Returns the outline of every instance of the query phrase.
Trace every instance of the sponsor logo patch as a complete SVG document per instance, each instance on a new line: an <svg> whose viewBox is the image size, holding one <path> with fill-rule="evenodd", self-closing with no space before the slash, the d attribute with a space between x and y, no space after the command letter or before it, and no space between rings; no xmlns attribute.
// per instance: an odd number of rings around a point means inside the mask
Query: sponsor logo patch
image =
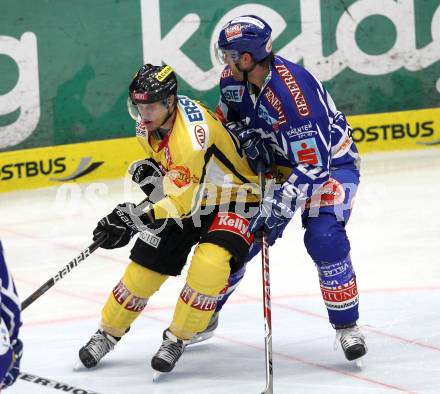
<svg viewBox="0 0 440 394"><path fill-rule="evenodd" d="M169 171L168 171L166 175L177 187L181 188L186 186L192 182L193 181L197 181L196 179L192 179L190 171L187 167L181 166L175 166Z"/></svg>
<svg viewBox="0 0 440 394"><path fill-rule="evenodd" d="M182 290L180 295L180 299L191 307L203 311L210 311L215 310L218 300L219 296L210 296L202 294L197 292L186 284Z"/></svg>
<svg viewBox="0 0 440 394"><path fill-rule="evenodd" d="M230 41L237 38L242 37L242 35L241 24L236 24L225 29L225 34L227 41Z"/></svg>
<svg viewBox="0 0 440 394"><path fill-rule="evenodd" d="M307 164L319 166L322 166L322 161L321 156L318 149L315 138L308 138L300 141L295 141L290 143L293 154L296 162L302 164Z"/></svg>
<svg viewBox="0 0 440 394"><path fill-rule="evenodd" d="M290 71L284 64L279 64L274 66L275 67L284 83L288 89L295 103L297 110L298 114L303 117L309 116L311 112L307 102L305 96L300 87L297 81Z"/></svg>
<svg viewBox="0 0 440 394"><path fill-rule="evenodd" d="M272 107L277 111L278 115L278 124L281 125L287 123L287 119L282 107L281 100L278 98L270 87L266 87L264 95L267 100Z"/></svg>
<svg viewBox="0 0 440 394"><path fill-rule="evenodd" d="M335 157L339 157L341 156L348 151L352 143L353 142L351 138L347 137L345 139L334 154L333 155L334 159Z"/></svg>
<svg viewBox="0 0 440 394"><path fill-rule="evenodd" d="M334 287L328 287L321 285L321 290L322 296L326 305L328 309L335 310L345 310L353 307L358 304L358 295L357 286L354 278L347 283L343 285Z"/></svg>
<svg viewBox="0 0 440 394"><path fill-rule="evenodd" d="M128 303L126 304L125 309L134 312L140 312L144 309L147 304L149 299L148 297L144 298L139 297L135 296L132 296Z"/></svg>
<svg viewBox="0 0 440 394"><path fill-rule="evenodd" d="M345 197L345 191L341 183L331 177L326 183L315 192L306 204L306 208L332 206L344 203Z"/></svg>
<svg viewBox="0 0 440 394"><path fill-rule="evenodd" d="M254 235L248 231L249 221L241 216L231 212L223 213L218 213L210 227L208 232L217 231L226 231L234 233L238 235L243 238L248 245L252 244L254 237Z"/></svg>
<svg viewBox="0 0 440 394"><path fill-rule="evenodd" d="M164 68L157 74L156 79L161 82L165 80L173 71L173 69L168 65Z"/></svg>
<svg viewBox="0 0 440 394"><path fill-rule="evenodd" d="M137 93L135 92L131 94L131 97L133 101L147 101L149 96L148 95L147 93Z"/></svg>
<svg viewBox="0 0 440 394"><path fill-rule="evenodd" d="M129 295L131 294L127 287L124 285L122 281L118 281L120 282L117 284L113 290L113 295L116 301L121 305L125 302Z"/></svg>
<svg viewBox="0 0 440 394"><path fill-rule="evenodd" d="M296 127L292 127L292 126L287 130L286 131L287 136L291 138L296 138L300 139L308 137L311 137L318 134L318 131L314 130L313 131L313 126L311 120L306 123Z"/></svg>
<svg viewBox="0 0 440 394"><path fill-rule="evenodd" d="M186 120L186 123L203 122L205 121L203 114L201 110L195 102L184 96L179 96L178 101L182 110L182 112Z"/></svg>
<svg viewBox="0 0 440 394"><path fill-rule="evenodd" d="M222 92L227 101L241 103L242 101L244 91L244 87L242 86L227 86L222 89Z"/></svg>
<svg viewBox="0 0 440 394"><path fill-rule="evenodd" d="M206 133L204 128L200 125L196 125L194 128L194 135L196 140L199 144L202 149L205 149L206 137Z"/></svg>

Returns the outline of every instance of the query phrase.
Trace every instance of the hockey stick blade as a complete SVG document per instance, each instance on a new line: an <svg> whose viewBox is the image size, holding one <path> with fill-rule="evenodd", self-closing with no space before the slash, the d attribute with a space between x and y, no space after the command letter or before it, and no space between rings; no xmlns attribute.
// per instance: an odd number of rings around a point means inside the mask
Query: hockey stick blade
<svg viewBox="0 0 440 394"><path fill-rule="evenodd" d="M103 234L86 249L73 259L62 269L39 288L22 302L21 306L21 310L25 309L53 286L73 269L93 253L97 249L102 245L106 238L107 237Z"/></svg>
<svg viewBox="0 0 440 394"><path fill-rule="evenodd" d="M69 392L85 394L100 394L95 391L92 391L81 388L75 387L68 384L47 378L44 378L36 375L23 372L19 372L18 379L33 383L49 388L61 391L62 392Z"/></svg>

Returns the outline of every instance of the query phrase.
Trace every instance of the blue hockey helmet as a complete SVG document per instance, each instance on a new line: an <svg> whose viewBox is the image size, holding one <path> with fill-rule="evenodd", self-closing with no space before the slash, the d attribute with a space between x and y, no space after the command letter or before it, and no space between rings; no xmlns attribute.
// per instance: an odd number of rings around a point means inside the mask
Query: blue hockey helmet
<svg viewBox="0 0 440 394"><path fill-rule="evenodd" d="M222 29L216 46L218 59L223 62L226 55L230 56L234 62L238 62L241 54L246 52L251 54L255 62L259 62L271 54L272 51L271 28L264 20L254 15L244 15L233 19L226 24Z"/></svg>

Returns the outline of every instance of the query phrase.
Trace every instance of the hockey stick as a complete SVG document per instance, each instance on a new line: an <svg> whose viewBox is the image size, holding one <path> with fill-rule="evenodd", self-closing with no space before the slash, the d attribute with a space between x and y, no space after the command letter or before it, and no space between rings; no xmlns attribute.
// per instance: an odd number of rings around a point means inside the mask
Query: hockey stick
<svg viewBox="0 0 440 394"><path fill-rule="evenodd" d="M21 310L25 309L53 286L73 269L93 253L97 249L102 245L106 238L106 234L102 234L102 236L95 241L87 248L76 257L73 259L62 269L39 288L22 302L21 306Z"/></svg>
<svg viewBox="0 0 440 394"><path fill-rule="evenodd" d="M18 376L18 379L37 384L46 387L50 388L64 392L69 392L85 394L98 394L97 392L93 391L86 390L82 388L75 387L58 381L38 376L37 375L20 372Z"/></svg>
<svg viewBox="0 0 440 394"><path fill-rule="evenodd" d="M66 275L74 268L87 258L103 244L106 238L106 234L102 234L98 239L91 244L79 255L73 259L61 270L57 274L51 278L38 289L23 301L21 305L21 310L25 309L42 295L48 290L55 285L56 282L60 280ZM145 199L140 202L137 206L149 201L148 195Z"/></svg>
<svg viewBox="0 0 440 394"><path fill-rule="evenodd" d="M266 381L266 386L262 394L273 394L273 377L272 354L272 333L271 310L270 283L269 258L269 246L266 239L264 230L262 230L260 234L261 238L262 266L263 301L265 334L265 359ZM261 200L263 200L266 186L265 172L260 162L258 166L258 170L261 193Z"/></svg>

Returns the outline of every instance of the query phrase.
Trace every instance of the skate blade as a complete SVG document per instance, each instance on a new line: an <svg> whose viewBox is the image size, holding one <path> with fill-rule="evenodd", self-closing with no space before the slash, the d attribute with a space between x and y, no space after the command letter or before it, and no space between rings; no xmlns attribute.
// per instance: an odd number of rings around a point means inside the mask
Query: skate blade
<svg viewBox="0 0 440 394"><path fill-rule="evenodd" d="M191 339L187 346L193 345L197 343L205 341L213 337L214 336L214 332L210 332L197 334Z"/></svg>
<svg viewBox="0 0 440 394"><path fill-rule="evenodd" d="M363 368L363 361L360 359L358 359L354 361L355 364L358 369L362 370Z"/></svg>
<svg viewBox="0 0 440 394"><path fill-rule="evenodd" d="M153 377L152 378L153 382L158 382L158 381L160 378L162 374L162 373L158 371L154 371L153 373Z"/></svg>
<svg viewBox="0 0 440 394"><path fill-rule="evenodd" d="M80 360L76 361L76 362L73 367L73 371L77 372L78 371L84 370L86 369Z"/></svg>

